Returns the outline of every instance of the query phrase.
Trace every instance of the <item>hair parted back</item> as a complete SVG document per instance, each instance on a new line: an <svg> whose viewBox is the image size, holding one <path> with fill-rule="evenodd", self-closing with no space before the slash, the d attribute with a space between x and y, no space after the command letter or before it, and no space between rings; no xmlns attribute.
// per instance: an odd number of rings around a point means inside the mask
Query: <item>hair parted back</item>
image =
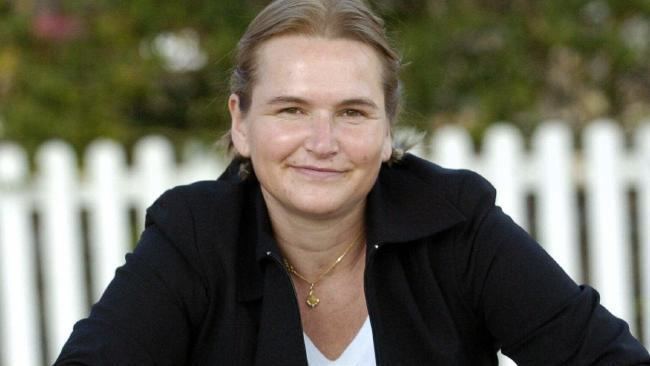
<svg viewBox="0 0 650 366"><path fill-rule="evenodd" d="M401 83L399 79L401 64L400 54L392 47L386 33L383 20L372 12L364 0L274 0L255 17L239 41L236 50L235 63L230 82L230 92L239 96L239 109L245 114L251 106L252 91L256 81L257 63L257 51L264 42L274 37L285 35L303 35L333 39L345 39L357 41L366 44L375 50L382 65L382 75L386 114L392 126L396 124L401 102ZM232 141L229 133L224 136L230 152L233 148Z"/></svg>

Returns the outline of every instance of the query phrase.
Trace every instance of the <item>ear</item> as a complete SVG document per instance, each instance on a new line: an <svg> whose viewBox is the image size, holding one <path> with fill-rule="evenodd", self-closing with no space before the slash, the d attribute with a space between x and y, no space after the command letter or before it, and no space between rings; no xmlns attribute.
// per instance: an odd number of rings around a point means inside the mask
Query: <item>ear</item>
<svg viewBox="0 0 650 366"><path fill-rule="evenodd" d="M382 148L381 157L382 157L382 161L385 162L389 161L392 155L393 148L392 143L392 133L391 128L388 128L386 134Z"/></svg>
<svg viewBox="0 0 650 366"><path fill-rule="evenodd" d="M234 94L231 94L228 101L228 106L231 117L231 137L234 147L241 156L246 157L250 157L250 150L248 124L240 108L240 103L238 95Z"/></svg>

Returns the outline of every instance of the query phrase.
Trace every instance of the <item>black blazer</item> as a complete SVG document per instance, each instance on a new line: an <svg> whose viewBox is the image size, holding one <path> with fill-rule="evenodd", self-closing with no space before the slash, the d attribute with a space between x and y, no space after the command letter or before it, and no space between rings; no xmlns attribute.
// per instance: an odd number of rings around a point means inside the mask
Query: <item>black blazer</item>
<svg viewBox="0 0 650 366"><path fill-rule="evenodd" d="M400 164L382 167L378 180L368 197L365 292L378 365L497 365L496 351L500 349L520 365L631 365L650 364L648 352L630 335L627 325L599 305L597 292L587 286L578 287L537 243L494 205L495 191L485 180L473 172L447 170L408 154ZM56 364L121 365L307 365L296 295L273 238L266 209L256 180L239 181L235 163L217 181L201 182L169 190L148 209L145 231L133 253L129 254L99 302L93 306L90 316L77 323Z"/></svg>

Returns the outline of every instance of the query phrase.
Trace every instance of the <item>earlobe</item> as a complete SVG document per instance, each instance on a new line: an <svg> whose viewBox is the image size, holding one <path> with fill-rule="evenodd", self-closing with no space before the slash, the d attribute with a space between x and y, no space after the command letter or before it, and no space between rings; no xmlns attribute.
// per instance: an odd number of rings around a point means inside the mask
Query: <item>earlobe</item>
<svg viewBox="0 0 650 366"><path fill-rule="evenodd" d="M234 146L240 156L246 157L250 157L250 152L248 140L248 125L244 119L244 117L239 105L239 97L235 94L231 94L228 101L228 106L231 117L231 138Z"/></svg>

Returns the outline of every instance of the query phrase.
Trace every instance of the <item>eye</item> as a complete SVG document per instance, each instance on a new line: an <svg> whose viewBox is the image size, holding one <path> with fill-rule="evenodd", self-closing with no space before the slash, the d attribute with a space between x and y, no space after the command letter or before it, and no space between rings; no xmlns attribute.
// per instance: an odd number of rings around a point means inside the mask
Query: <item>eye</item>
<svg viewBox="0 0 650 366"><path fill-rule="evenodd" d="M289 108L284 108L279 111L280 114L285 114L294 115L301 114L303 113L301 109L297 107L287 107Z"/></svg>
<svg viewBox="0 0 650 366"><path fill-rule="evenodd" d="M345 117L349 117L353 118L364 117L365 115L365 113L359 110L353 109L347 109L343 111L342 111L341 115Z"/></svg>

